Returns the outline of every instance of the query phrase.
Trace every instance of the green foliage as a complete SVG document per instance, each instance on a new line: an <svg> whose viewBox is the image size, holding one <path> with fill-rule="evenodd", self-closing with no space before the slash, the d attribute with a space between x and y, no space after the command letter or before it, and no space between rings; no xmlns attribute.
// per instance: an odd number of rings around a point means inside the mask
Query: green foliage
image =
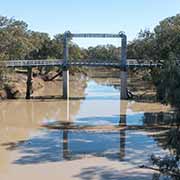
<svg viewBox="0 0 180 180"><path fill-rule="evenodd" d="M179 45L180 39L180 13L175 16L167 18L162 21L155 27L153 32L148 31L150 30L145 30L140 32L138 38L129 43L128 48L128 57L131 58L140 59L163 60L167 60L172 53L177 57L175 58L180 59L180 43Z"/></svg>
<svg viewBox="0 0 180 180"><path fill-rule="evenodd" d="M24 57L29 51L31 45L28 42L28 34L26 33L27 29L27 24L22 21L17 21L13 19L8 19L5 17L0 17L0 58L3 59L19 59Z"/></svg>
<svg viewBox="0 0 180 180"><path fill-rule="evenodd" d="M152 33L148 30L142 31L141 29L141 32L139 34L138 39L133 40L133 41L128 44L128 49L127 54L129 59L135 59L139 60L143 59L150 60L155 60L159 58L157 58L156 45L154 37L154 34Z"/></svg>
<svg viewBox="0 0 180 180"><path fill-rule="evenodd" d="M23 59L63 59L63 34L57 34L51 39L48 34L45 33L35 32L28 29L28 25L24 22L13 19L9 19L6 17L0 16L0 60ZM87 49L80 48L80 47L72 42L70 37L69 44L70 60L87 59L98 59L113 60L119 61L119 57L120 49L113 46L112 45L91 47Z"/></svg>
<svg viewBox="0 0 180 180"><path fill-rule="evenodd" d="M155 36L157 47L157 51L159 51L159 57L162 59L167 59L172 52L176 57L178 59L180 59L180 47L179 43L180 39L180 14L178 14L175 16L167 18L162 21L161 21L159 25L155 27L154 32L155 32Z"/></svg>
<svg viewBox="0 0 180 180"><path fill-rule="evenodd" d="M103 46L99 45L95 47L89 47L88 50L88 58L91 59L107 60L111 60L111 61L113 60L117 62L118 60L119 62L120 56L120 49L115 47L116 46L110 45Z"/></svg>
<svg viewBox="0 0 180 180"><path fill-rule="evenodd" d="M147 30L139 32L139 37L133 41L129 43L128 48L128 57L131 58L140 59L153 60L157 62L160 60L164 60L164 64L161 69L157 68L156 69L152 69L151 73L151 77L157 89L157 98L162 102L167 104L169 103L175 107L180 108L180 67L176 65L176 60L180 60L180 13L175 16L167 18L162 21L155 27L153 33Z"/></svg>
<svg viewBox="0 0 180 180"><path fill-rule="evenodd" d="M156 78L154 78L154 82L157 88L157 96L160 101L167 104L169 103L174 106L180 108L180 68L178 65L177 67L176 60L173 58L168 59L170 60L165 61L165 63L161 70L158 72L156 72Z"/></svg>

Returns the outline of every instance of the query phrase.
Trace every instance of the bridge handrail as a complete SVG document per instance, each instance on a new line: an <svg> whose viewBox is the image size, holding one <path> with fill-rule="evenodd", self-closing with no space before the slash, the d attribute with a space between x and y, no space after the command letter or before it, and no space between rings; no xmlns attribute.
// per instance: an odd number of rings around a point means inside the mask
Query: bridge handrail
<svg viewBox="0 0 180 180"><path fill-rule="evenodd" d="M0 61L0 66L7 67L18 67L43 66L54 66L63 65L64 60L62 59L42 59L40 60L14 60ZM116 60L104 60L92 59L88 59L80 60L82 59L78 59L76 60L72 60L68 61L68 64L73 66L77 65L84 66L82 65L88 66L86 65L92 66L90 65L99 66L116 66L120 67L121 65L120 60L119 62ZM163 61L158 61L161 63L155 63L152 61L145 61L144 59L145 62L142 61L142 64L139 60L133 59L128 59L127 62L127 66L132 67L152 66L158 66L162 65ZM178 60L177 62L179 62Z"/></svg>
<svg viewBox="0 0 180 180"><path fill-rule="evenodd" d="M63 64L63 60L61 59L52 59L44 60L46 59L42 60L43 59L39 60L14 60L0 61L0 66L12 67L17 66L31 66L46 65L61 65Z"/></svg>

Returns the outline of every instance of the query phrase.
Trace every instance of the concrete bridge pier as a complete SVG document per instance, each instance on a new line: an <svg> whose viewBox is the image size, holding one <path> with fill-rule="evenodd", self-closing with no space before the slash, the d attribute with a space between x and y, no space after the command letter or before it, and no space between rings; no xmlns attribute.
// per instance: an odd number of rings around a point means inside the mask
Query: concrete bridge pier
<svg viewBox="0 0 180 180"><path fill-rule="evenodd" d="M69 71L70 70L67 69L63 70L63 97L64 99L68 99L69 97Z"/></svg>
<svg viewBox="0 0 180 180"><path fill-rule="evenodd" d="M26 99L30 99L32 91L32 67L28 67L27 70L27 84L26 95Z"/></svg>
<svg viewBox="0 0 180 180"><path fill-rule="evenodd" d="M121 47L121 71L120 75L121 81L121 99L128 99L127 81L127 66L126 68L127 62L127 38L125 34L122 34Z"/></svg>
<svg viewBox="0 0 180 180"><path fill-rule="evenodd" d="M121 99L124 100L128 99L128 95L127 84L127 71L123 70L122 69L120 74L121 80Z"/></svg>

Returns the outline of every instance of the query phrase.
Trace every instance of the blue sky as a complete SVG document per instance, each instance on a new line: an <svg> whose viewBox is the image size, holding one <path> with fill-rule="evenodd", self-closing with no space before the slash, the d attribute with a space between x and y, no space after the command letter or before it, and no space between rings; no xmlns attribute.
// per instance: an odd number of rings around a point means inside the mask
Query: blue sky
<svg viewBox="0 0 180 180"><path fill-rule="evenodd" d="M138 32L142 29L146 28L153 29L154 26L158 24L159 21L166 17L175 15L180 12L180 0L0 0L0 14L9 17L13 17L17 19L23 20L28 23L30 29L43 32L47 32L52 36L58 33L61 33L69 29L72 32L84 32L113 33L117 33L122 30L125 31L128 37L128 40L131 40L136 37ZM116 45L120 44L118 40L104 39L106 40L90 39L77 39L74 41L81 46L85 46L109 43Z"/></svg>

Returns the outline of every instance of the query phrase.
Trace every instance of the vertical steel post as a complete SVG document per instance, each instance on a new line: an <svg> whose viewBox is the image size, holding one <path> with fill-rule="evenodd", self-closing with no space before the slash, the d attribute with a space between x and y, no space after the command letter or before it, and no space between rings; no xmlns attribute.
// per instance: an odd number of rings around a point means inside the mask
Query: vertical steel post
<svg viewBox="0 0 180 180"><path fill-rule="evenodd" d="M120 74L121 82L121 99L128 99L127 84L127 66L126 68L127 62L127 38L125 34L122 34L121 47L121 76Z"/></svg>
<svg viewBox="0 0 180 180"><path fill-rule="evenodd" d="M27 84L26 95L26 99L30 99L30 98L32 91L32 67L28 67L27 72Z"/></svg>
<svg viewBox="0 0 180 180"><path fill-rule="evenodd" d="M63 71L63 97L64 99L68 99L69 97L69 72L67 64L68 66L68 55L69 57L68 48L68 35L66 31L64 34L64 50L63 54L64 52L64 56Z"/></svg>
<svg viewBox="0 0 180 180"><path fill-rule="evenodd" d="M123 127L127 126L127 122L126 118L127 119L126 115L128 103L129 102L121 100L120 103L120 118L119 125L120 127L125 126ZM126 129L124 128L120 130L120 160L124 160L126 149L125 151L126 145Z"/></svg>

